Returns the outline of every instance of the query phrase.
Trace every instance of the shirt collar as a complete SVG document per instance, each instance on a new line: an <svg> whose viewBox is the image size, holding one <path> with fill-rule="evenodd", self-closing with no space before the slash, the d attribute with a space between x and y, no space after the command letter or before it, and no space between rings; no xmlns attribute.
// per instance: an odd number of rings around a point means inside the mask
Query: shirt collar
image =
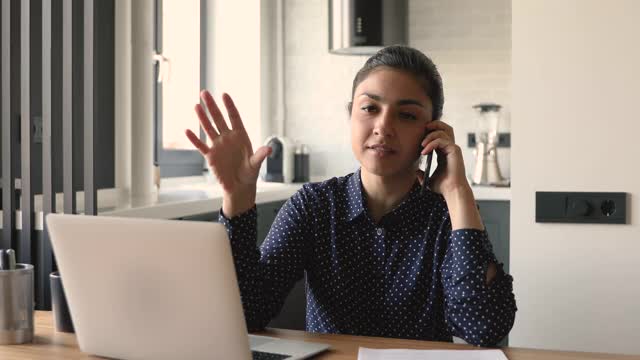
<svg viewBox="0 0 640 360"><path fill-rule="evenodd" d="M360 169L353 173L347 183L347 188L346 190L347 194L348 208L347 221L351 222L352 221L364 213L365 209L364 202L365 197L363 193L363 189L361 181L360 170Z"/></svg>
<svg viewBox="0 0 640 360"><path fill-rule="evenodd" d="M347 221L351 222L366 212L366 208L365 203L366 199L361 180L361 171L359 168L350 178L347 183L347 194L348 208ZM417 179L410 191L401 203L389 213L383 217L383 222L395 223L404 219L408 219L415 211L415 206L411 206L419 202L423 198L420 193L421 188Z"/></svg>
<svg viewBox="0 0 640 360"><path fill-rule="evenodd" d="M382 219L383 223L388 224L396 224L405 221L410 221L415 218L416 215L423 213L419 209L420 203L426 201L425 197L421 196L421 188L420 183L416 180L412 187L400 204L396 206L393 210L385 215Z"/></svg>

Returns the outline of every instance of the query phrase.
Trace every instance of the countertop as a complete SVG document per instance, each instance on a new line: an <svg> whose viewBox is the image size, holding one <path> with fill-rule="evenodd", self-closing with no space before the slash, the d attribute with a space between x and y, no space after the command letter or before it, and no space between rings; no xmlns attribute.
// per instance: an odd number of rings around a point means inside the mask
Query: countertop
<svg viewBox="0 0 640 360"><path fill-rule="evenodd" d="M114 189L106 189L98 191L98 215L128 217L138 217L162 219L173 219L219 211L222 204L222 190L219 185L209 180L203 176L175 179L163 179L159 191L144 197L132 197L125 193ZM286 200L302 187L303 183L272 183L259 181L257 186L256 203L259 204ZM511 196L510 187L490 187L472 186L476 200L510 201ZM36 210L35 225L36 230L42 230L42 200L40 195L34 199L34 206ZM56 204L57 212L63 212L63 194L57 194ZM82 206L84 197L82 192L77 192L78 211L82 213ZM17 230L21 228L21 215L19 209L16 213ZM327 177L315 177L310 181L317 182L327 179ZM2 219L0 215L0 228Z"/></svg>
<svg viewBox="0 0 640 360"><path fill-rule="evenodd" d="M99 215L156 218L169 219L218 211L222 205L222 191L219 185L213 182L201 181L197 182L169 186L160 190L157 197L136 203L121 202L111 209L104 207ZM256 204L286 200L302 187L304 183L274 183L259 181L257 185ZM496 187L472 186L476 200L510 201L510 187ZM319 182L327 179L323 178L312 178L311 182Z"/></svg>

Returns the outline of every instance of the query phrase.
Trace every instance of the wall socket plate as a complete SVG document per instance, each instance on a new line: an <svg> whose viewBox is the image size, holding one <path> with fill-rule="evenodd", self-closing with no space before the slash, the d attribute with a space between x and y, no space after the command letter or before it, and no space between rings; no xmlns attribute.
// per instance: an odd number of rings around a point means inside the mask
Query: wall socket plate
<svg viewBox="0 0 640 360"><path fill-rule="evenodd" d="M610 224L626 224L627 204L627 193L621 192L536 192L536 223L587 223Z"/></svg>

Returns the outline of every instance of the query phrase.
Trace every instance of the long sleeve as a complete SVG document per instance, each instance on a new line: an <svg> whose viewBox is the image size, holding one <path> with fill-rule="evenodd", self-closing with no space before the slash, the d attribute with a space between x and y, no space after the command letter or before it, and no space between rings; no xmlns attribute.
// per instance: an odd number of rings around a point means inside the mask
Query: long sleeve
<svg viewBox="0 0 640 360"><path fill-rule="evenodd" d="M504 272L493 253L486 231L471 229L450 231L449 242L443 262L441 272L445 298L445 317L448 326L453 335L461 338L471 344L482 346L489 346L494 345L507 335L512 327L515 319L516 306L512 285L513 278ZM489 285L486 284L486 271L490 262L495 263L498 271L497 275Z"/></svg>
<svg viewBox="0 0 640 360"><path fill-rule="evenodd" d="M259 249L257 245L257 212L255 207L229 220L220 210L219 222L225 225L229 236L246 320L249 332L263 329L280 310L288 294L296 282L303 277L306 254L307 231L312 228L308 224L311 220L306 211L304 189L301 189L289 199L279 211L264 242Z"/></svg>

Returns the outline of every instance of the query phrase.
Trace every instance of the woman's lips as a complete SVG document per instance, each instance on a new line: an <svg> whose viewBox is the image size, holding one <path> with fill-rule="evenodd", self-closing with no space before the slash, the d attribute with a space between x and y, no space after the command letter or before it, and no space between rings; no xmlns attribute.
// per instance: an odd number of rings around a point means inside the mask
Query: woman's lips
<svg viewBox="0 0 640 360"><path fill-rule="evenodd" d="M392 148L386 145L378 144L376 145L368 146L367 149L373 151L376 156L387 156L395 154L396 151Z"/></svg>

